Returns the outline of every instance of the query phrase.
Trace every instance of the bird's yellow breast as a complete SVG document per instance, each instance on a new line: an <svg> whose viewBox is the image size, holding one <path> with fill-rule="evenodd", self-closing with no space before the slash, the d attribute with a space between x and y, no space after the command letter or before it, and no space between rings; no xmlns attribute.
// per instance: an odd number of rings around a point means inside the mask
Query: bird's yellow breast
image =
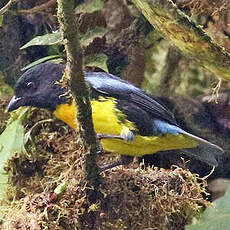
<svg viewBox="0 0 230 230"><path fill-rule="evenodd" d="M136 130L136 128L134 124L126 119L126 115L122 114L122 112L121 111L116 109L116 103L115 99L111 98L109 100L106 98L100 97L99 100L91 100L92 114L95 131L98 133L105 134L120 135L121 132L124 127L130 128L128 129L132 130ZM77 111L75 102L70 103L72 104L62 104L58 106L54 113L57 118L63 121L71 127L75 129L77 128L76 115ZM120 121L122 120L123 122Z"/></svg>
<svg viewBox="0 0 230 230"><path fill-rule="evenodd" d="M169 134L157 136L143 136L136 134L134 141L126 141L118 139L102 139L101 142L105 150L114 153L135 156L140 156L146 154L151 154L155 153L159 151L163 151L177 149L197 147L198 143L189 137L181 134L177 135ZM94 126L96 132L101 134L120 135L123 129L127 128L137 133L139 133L134 123L128 120L125 114L116 108L116 100L112 98L105 98L101 97L97 100L91 100L92 114ZM71 127L75 129L77 128L76 115L77 111L75 102L72 102L72 104L62 104L58 106L54 113L56 117L63 121Z"/></svg>

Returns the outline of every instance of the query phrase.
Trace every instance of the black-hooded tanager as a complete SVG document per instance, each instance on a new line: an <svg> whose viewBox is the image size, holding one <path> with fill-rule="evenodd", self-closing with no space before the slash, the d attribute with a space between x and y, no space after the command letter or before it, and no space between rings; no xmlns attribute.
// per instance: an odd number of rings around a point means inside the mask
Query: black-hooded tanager
<svg viewBox="0 0 230 230"><path fill-rule="evenodd" d="M111 138L102 138L101 143L105 150L117 154L131 156L141 156L147 154L153 154L160 151L173 150L179 149L183 152L188 154L212 166L217 166L219 158L223 152L221 148L201 138L187 132L178 126L172 113L164 106L143 91L128 82L108 73L102 72L86 72L85 76L90 88L90 98L92 109L92 115L95 129L97 133L111 136ZM65 66L60 64L50 63L42 63L26 71L18 80L15 87L15 93L8 106L8 111L12 111L22 106L31 106L48 109L53 112L56 117L60 119L73 128L77 128L76 116L77 110L75 102L66 97L68 89L62 86L59 82L62 77Z"/></svg>

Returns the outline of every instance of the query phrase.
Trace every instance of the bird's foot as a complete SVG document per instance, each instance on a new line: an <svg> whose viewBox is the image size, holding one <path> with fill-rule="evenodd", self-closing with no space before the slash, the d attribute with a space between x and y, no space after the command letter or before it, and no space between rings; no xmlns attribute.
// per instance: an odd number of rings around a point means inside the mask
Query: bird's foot
<svg viewBox="0 0 230 230"><path fill-rule="evenodd" d="M135 135L134 134L129 128L125 127L124 126L121 132L121 138L122 136L123 140L128 141L133 141L135 139Z"/></svg>

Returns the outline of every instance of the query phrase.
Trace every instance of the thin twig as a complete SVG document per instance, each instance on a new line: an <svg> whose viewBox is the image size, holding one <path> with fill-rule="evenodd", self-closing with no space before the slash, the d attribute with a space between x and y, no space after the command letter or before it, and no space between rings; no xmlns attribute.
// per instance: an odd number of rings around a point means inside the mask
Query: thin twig
<svg viewBox="0 0 230 230"><path fill-rule="evenodd" d="M10 7L15 1L14 0L10 0L7 4L0 9L0 15L3 15Z"/></svg>

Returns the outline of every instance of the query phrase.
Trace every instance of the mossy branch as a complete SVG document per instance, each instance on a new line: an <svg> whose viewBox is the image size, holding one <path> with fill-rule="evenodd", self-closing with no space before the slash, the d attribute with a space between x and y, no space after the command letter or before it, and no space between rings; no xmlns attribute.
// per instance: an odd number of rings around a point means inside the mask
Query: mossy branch
<svg viewBox="0 0 230 230"><path fill-rule="evenodd" d="M186 55L191 58L197 61L200 65L204 67L214 74L219 78L230 80L230 54L225 51L225 49L216 44L210 37L187 16L181 11L177 7L171 0L133 0L133 1L147 19L163 36L165 38L169 40L176 46Z"/></svg>
<svg viewBox="0 0 230 230"><path fill-rule="evenodd" d="M89 91L85 81L83 70L83 54L82 49L79 42L79 36L77 22L74 14L75 2L74 0L58 0L58 18L60 25L60 29L63 35L67 57L67 64L64 76L68 79L70 79L70 84L71 90L75 98L77 106L77 121L78 119L80 133L86 150L85 160L86 168L87 188L89 188L87 192L88 197L90 202L96 202L97 198L97 189L100 183L98 169L96 162L96 155L98 148L97 141L94 129L92 118L92 113L91 106L89 98Z"/></svg>

